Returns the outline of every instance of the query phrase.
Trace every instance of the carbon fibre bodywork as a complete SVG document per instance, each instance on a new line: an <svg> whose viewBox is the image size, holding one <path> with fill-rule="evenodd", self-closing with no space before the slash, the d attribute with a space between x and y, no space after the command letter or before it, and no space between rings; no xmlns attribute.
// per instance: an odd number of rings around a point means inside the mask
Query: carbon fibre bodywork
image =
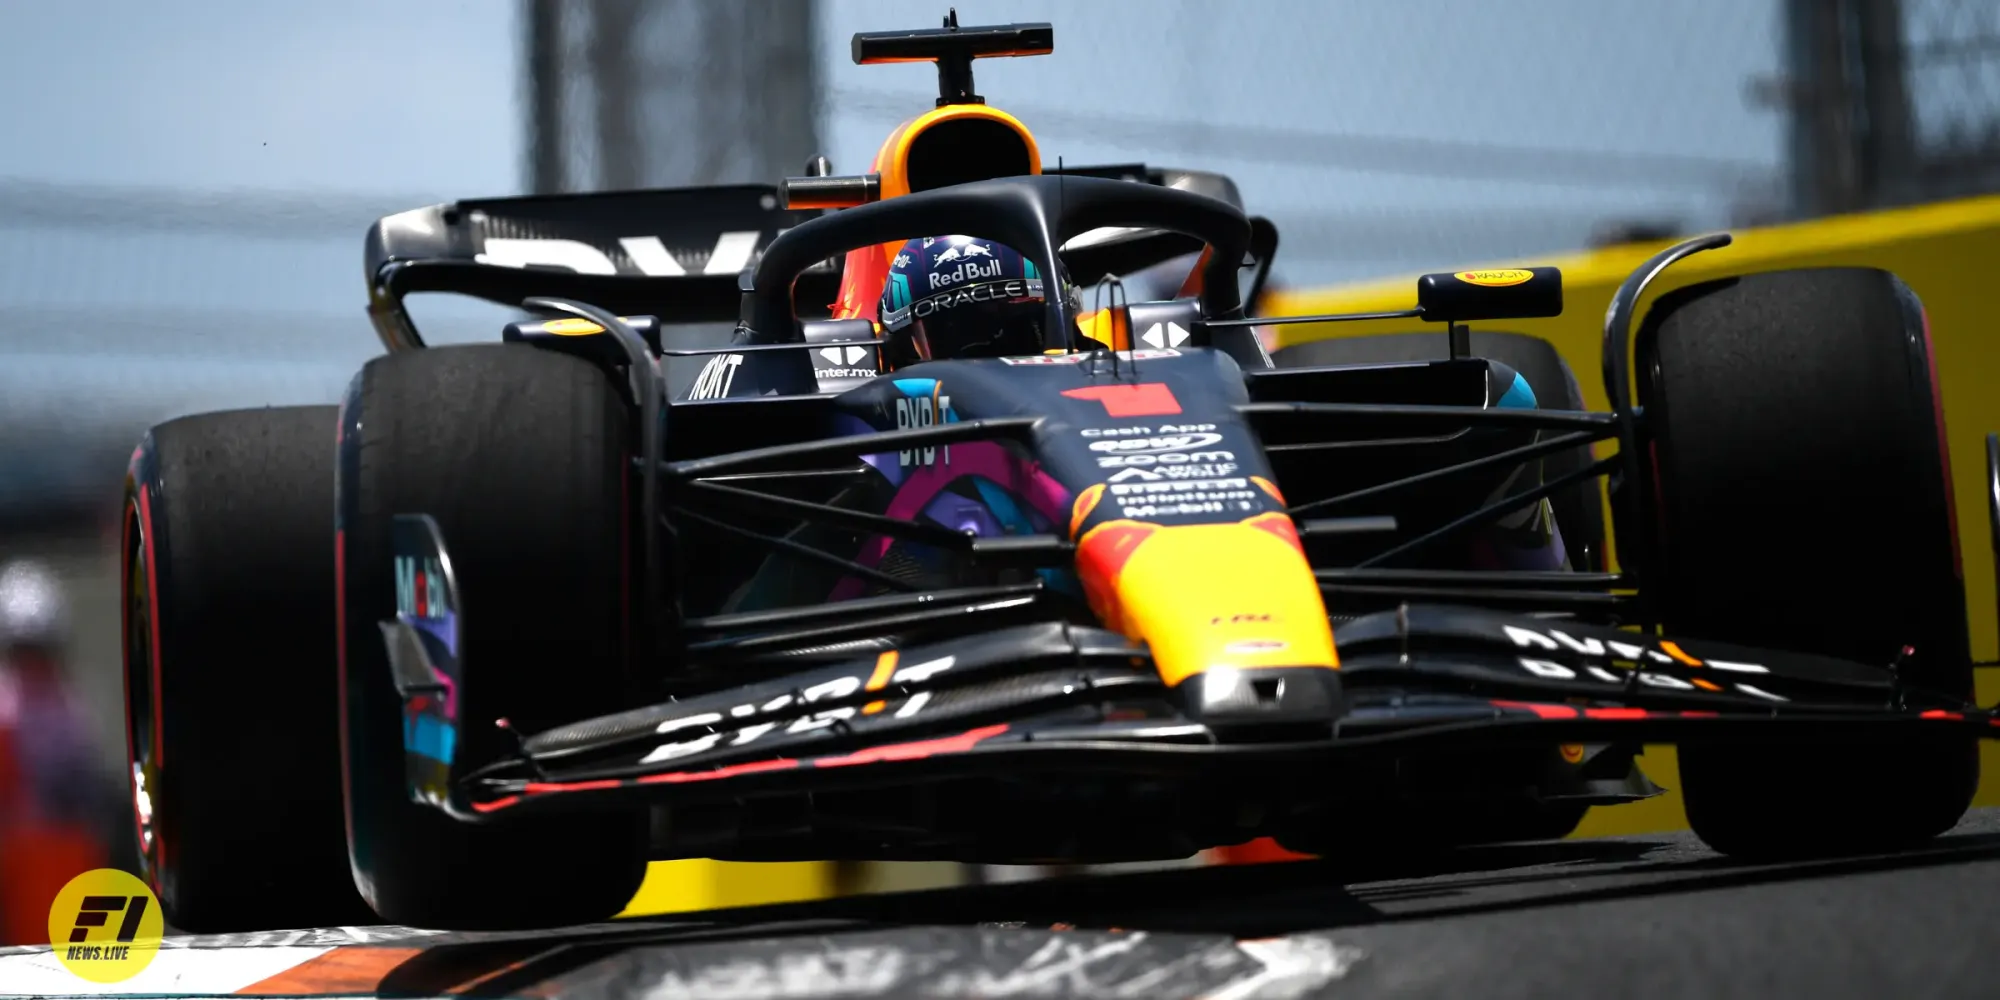
<svg viewBox="0 0 2000 1000"><path fill-rule="evenodd" d="M563 318L509 326L507 339L585 357L627 389L636 421L629 581L643 678L625 710L515 735L511 752L465 760L466 728L507 722L459 717L451 706L481 668L459 655L460 611L449 545L423 511L401 511L394 534L398 616L381 624L402 702L410 795L469 825L562 809L651 810L657 856L1124 860L1173 856L1268 835L1296 843L1438 805L1568 806L1626 801L1658 792L1631 764L1642 743L1726 744L1751 732L1903 745L2000 736L1995 716L1936 686L1931 640L1909 677L1886 665L1660 635L1658 470L1630 384L1630 327L1645 286L1681 257L1728 244L1727 235L1692 240L1656 254L1619 289L1604 325L1605 413L1550 409L1511 368L1470 354L1466 322L1560 314L1562 277L1551 267L1423 275L1411 310L1331 317L1246 318L1243 271L1260 286L1277 236L1244 213L1231 185L1137 168L1043 174L1038 149L1020 121L969 98L971 58L1037 49L1038 25L967 31L950 24L894 42L937 49L941 102L891 136L870 175L791 179L777 199L746 188L715 192L744 230L717 241L703 275L738 267L739 321L726 347L668 349L659 328L713 312L714 282L648 282L689 273L696 256L597 230L523 249L491 220L565 210L533 199L444 211L370 236L377 323L392 348L421 346L397 304L405 291L451 284ZM871 317L883 270L906 241L956 233L1006 246L1054 288L1079 271L1112 292L1086 322L1075 295L1041 295L1043 354L930 361L888 371ZM1443 323L1445 356L1426 363L1276 369L1254 330L1262 324L1389 318ZM1609 475L1621 570L1571 573L1547 497ZM1176 299L1127 303L1115 274L1174 259L1190 268ZM1006 177L960 175L931 154L951 141L1008 151ZM704 361L686 399L667 400L661 366L682 357ZM813 319L833 260L843 261L833 319ZM552 281L492 264L570 266ZM1561 476L1543 477L1541 458L1584 455ZM714 230L679 191L689 230ZM932 288L936 310L973 291ZM405 259L395 241L439 259Z"/></svg>
<svg viewBox="0 0 2000 1000"><path fill-rule="evenodd" d="M2000 733L1992 714L1900 684L1891 669L1802 654L1653 638L1615 627L1616 580L1594 573L1465 570L1463 554L1371 572L1348 558L1305 558L1325 541L1353 546L1379 532L1293 517L1271 477L1315 486L1310 498L1362 493L1404 474L1396 461L1345 473L1318 448L1281 452L1295 408L1341 404L1269 401L1279 386L1337 400L1345 386L1418 386L1428 407L1362 403L1345 453L1384 440L1413 464L1475 464L1535 446L1534 421L1572 415L1499 406L1516 375L1497 365L1449 360L1402 369L1245 372L1220 351L1188 350L929 363L808 404L761 396L674 404L668 419L681 427L747 427L765 410L804 421L769 435L848 445L857 465L786 457L797 445L683 458L668 467L688 477L670 496L710 489L677 516L815 518L854 548L792 533L844 555L785 599L743 584L728 604L697 608L698 579L683 578L685 659L671 696L653 704L524 736L515 755L480 762L451 758L449 694L463 679L447 542L415 515L397 528L404 613L385 627L403 696L412 794L471 824L567 808L657 808L659 855L761 858L838 856L986 860L1165 858L1321 821L1332 812L1506 798L1610 804L1656 793L1629 765L1639 743L1727 740L1774 726L1899 737L1911 731ZM1312 632L1275 624L1299 613L1277 581L1231 601L1191 577L1153 571L1136 583L1089 575L1089 538L1219 522L1273 540L1277 567L1292 557L1341 616L1315 604L1303 613L1330 625L1326 656L1298 655ZM1209 594L1208 612L1141 629L1122 615L1121 593L1160 587ZM683 567L744 559L759 548L722 532L683 532ZM1427 499L1438 511L1462 510L1505 486L1500 465ZM951 576L893 575L885 557L906 538L941 554ZM1522 426L1382 431L1396 417L1438 424L1452 411L1519 418ZM820 476L872 483L862 504L830 502ZM1108 801L1117 809L1053 825L1034 818ZM1225 635L1189 652L1174 631ZM1091 385L1154 387L1106 397ZM726 431L672 449L714 448ZM1451 596L1486 605L1404 603ZM1593 609L1547 618L1548 606Z"/></svg>

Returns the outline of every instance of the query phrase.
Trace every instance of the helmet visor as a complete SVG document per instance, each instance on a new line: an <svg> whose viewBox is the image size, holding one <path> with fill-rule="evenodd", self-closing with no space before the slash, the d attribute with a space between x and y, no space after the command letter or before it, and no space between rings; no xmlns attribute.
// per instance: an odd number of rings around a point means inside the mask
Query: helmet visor
<svg viewBox="0 0 2000 1000"><path fill-rule="evenodd" d="M908 331L915 354L924 359L1008 356L1040 353L1043 342L1044 305L1040 280L1009 279L965 286L912 303Z"/></svg>

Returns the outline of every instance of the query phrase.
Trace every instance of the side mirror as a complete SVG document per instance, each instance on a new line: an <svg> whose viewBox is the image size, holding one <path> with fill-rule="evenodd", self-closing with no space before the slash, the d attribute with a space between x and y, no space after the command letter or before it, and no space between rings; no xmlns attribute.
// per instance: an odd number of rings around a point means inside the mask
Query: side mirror
<svg viewBox="0 0 2000 1000"><path fill-rule="evenodd" d="M1459 323L1480 320L1551 317L1560 315L1563 310L1561 271L1553 266L1525 269L1490 269L1428 274L1418 278L1418 304L1425 322Z"/></svg>
<svg viewBox="0 0 2000 1000"><path fill-rule="evenodd" d="M630 358L615 337L603 336L604 329L594 322L578 317L563 317L544 320L523 320L507 324L502 330L502 342L523 342L613 365L627 364ZM643 315L619 317L656 352L661 349L661 320L655 316Z"/></svg>

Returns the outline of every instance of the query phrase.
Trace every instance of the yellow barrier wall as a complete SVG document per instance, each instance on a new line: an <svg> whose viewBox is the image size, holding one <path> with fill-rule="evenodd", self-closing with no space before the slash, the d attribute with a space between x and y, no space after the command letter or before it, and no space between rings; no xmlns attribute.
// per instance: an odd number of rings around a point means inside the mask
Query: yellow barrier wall
<svg viewBox="0 0 2000 1000"><path fill-rule="evenodd" d="M1994 661L2000 637L1995 618L1995 587L1985 479L1985 435L2000 430L2000 347L1993 335L1995 300L2000 297L2000 197L1988 197L1736 232L1732 246L1690 257L1661 276L1640 304L1640 317L1661 292L1726 275L1802 267L1867 266L1895 271L1921 296L1929 316L1946 419L1970 615L1974 659ZM1612 293L1633 269L1668 243L1653 243L1533 260L1493 262L1494 266L1554 265L1563 269L1566 311L1559 318L1475 323L1475 328L1525 332L1551 340L1576 372L1589 408L1608 409L1601 373L1602 324ZM1339 288L1275 292L1261 311L1269 316L1405 309L1415 303L1415 275ZM1578 833L1579 837L1686 828L1677 791L1642 804L1594 809ZM1443 326L1406 320L1277 327L1278 348L1327 337L1428 329L1437 333L1440 352L1444 350ZM1978 805L2000 805L2000 746L1988 742ZM1671 747L1650 747L1641 764L1658 783L1671 788L1678 778ZM1980 703L2000 702L2000 671L1979 670ZM1601 455L1616 451L1609 442L1600 446Z"/></svg>

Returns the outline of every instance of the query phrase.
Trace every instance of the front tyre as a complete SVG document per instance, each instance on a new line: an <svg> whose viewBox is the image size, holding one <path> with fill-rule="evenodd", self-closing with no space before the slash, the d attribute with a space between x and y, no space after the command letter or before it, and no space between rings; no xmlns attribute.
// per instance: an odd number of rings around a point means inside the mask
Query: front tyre
<svg viewBox="0 0 2000 1000"><path fill-rule="evenodd" d="M1907 643L1916 651L1901 673L1906 682L1958 698L1973 695L1967 619L1941 413L1925 316L1911 289L1884 270L1831 268L1764 273L1704 283L1664 295L1648 316L1639 338L1641 400L1653 434L1658 496L1656 533L1647 580L1669 632L1742 644L1805 651L1887 666ZM1872 741L1860 732L1803 741L1788 737L1683 745L1679 757L1686 808L1693 831L1723 853L1760 858L1899 849L1944 833L1965 813L1978 781L1977 745L1969 736Z"/></svg>
<svg viewBox="0 0 2000 1000"><path fill-rule="evenodd" d="M332 518L334 406L241 409L183 417L152 428L134 456L125 488L121 582L128 761L135 834L142 873L158 895L170 924L191 933L224 933L366 922L372 918L353 886L344 858L335 711L334 565L326 534Z"/></svg>
<svg viewBox="0 0 2000 1000"><path fill-rule="evenodd" d="M493 723L502 717L526 733L624 707L630 647L626 563L629 414L605 373L581 360L522 345L475 345L402 352L375 359L355 378L342 414L339 492L342 584L344 783L350 858L356 882L372 908L390 922L435 928L500 929L558 926L608 919L627 905L645 873L644 813L580 813L468 826L411 800L406 792L400 707L378 623L396 614L389 524L397 513L428 514L436 521L453 563L462 603L459 760L482 764L511 749Z"/></svg>

